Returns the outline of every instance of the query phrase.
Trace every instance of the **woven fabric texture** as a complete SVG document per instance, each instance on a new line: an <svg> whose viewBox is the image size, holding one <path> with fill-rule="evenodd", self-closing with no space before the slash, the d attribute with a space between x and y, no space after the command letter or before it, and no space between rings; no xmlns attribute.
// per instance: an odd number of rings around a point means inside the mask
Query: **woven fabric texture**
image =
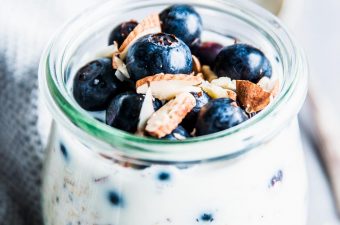
<svg viewBox="0 0 340 225"><path fill-rule="evenodd" d="M40 192L42 165L44 157L44 150L50 126L40 120L47 117L39 112L38 72L39 59L44 47L53 33L69 18L89 5L98 2L94 0L0 0L0 129L0 225L42 225L40 201Z"/></svg>

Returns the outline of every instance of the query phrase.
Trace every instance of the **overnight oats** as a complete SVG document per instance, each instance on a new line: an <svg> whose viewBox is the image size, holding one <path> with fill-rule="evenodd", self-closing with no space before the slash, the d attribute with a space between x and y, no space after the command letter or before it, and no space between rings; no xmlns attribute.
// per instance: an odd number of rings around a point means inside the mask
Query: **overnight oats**
<svg viewBox="0 0 340 225"><path fill-rule="evenodd" d="M188 225L192 224L239 225L305 225L306 213L306 174L297 118L297 114L304 100L307 87L307 71L304 56L277 19L270 14L249 3L214 0L200 3L188 1L175 1L170 5L164 1L108 1L84 12L64 27L51 42L42 57L40 68L40 85L44 99L53 117L53 121L48 145L42 189L44 218L45 225Z"/></svg>

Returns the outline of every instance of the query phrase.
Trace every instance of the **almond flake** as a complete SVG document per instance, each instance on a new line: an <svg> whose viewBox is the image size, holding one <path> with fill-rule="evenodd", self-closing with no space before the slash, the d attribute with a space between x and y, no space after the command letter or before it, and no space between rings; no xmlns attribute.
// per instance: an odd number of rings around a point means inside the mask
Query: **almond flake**
<svg viewBox="0 0 340 225"><path fill-rule="evenodd" d="M193 108L196 104L196 100L195 100L194 96L189 93L185 92L177 95L175 99L171 100L154 113L147 122L146 128L145 130L151 135L158 138L161 138L169 134L181 123L184 118Z"/></svg>
<svg viewBox="0 0 340 225"><path fill-rule="evenodd" d="M146 124L148 120L155 111L153 105L153 99L152 95L151 88L148 88L148 90L146 93L141 109L139 117L139 121L137 129L137 134L143 134Z"/></svg>
<svg viewBox="0 0 340 225"><path fill-rule="evenodd" d="M115 40L113 45L116 50L112 53L112 68L116 70L115 75L120 81L122 81L126 80L130 78L130 76L128 72L125 64L119 57L120 55L118 51L118 45L116 41Z"/></svg>
<svg viewBox="0 0 340 225"><path fill-rule="evenodd" d="M204 80L204 77L202 73L197 73L196 76L202 78L200 79Z"/></svg>
<svg viewBox="0 0 340 225"><path fill-rule="evenodd" d="M210 83L206 81L202 83L201 87L210 97L215 99L218 98L229 98L233 100L236 100L236 94L234 91L227 89L225 89L221 87Z"/></svg>
<svg viewBox="0 0 340 225"><path fill-rule="evenodd" d="M98 59L99 58L111 58L113 54L113 53L118 51L117 46L116 47L113 43L112 45L106 46L97 50L94 52L89 53L85 53L81 58L79 64L80 65L82 66L90 62Z"/></svg>
<svg viewBox="0 0 340 225"><path fill-rule="evenodd" d="M196 73L200 73L202 68L201 69L201 64L198 58L194 55L192 55L193 67L193 71Z"/></svg>
<svg viewBox="0 0 340 225"><path fill-rule="evenodd" d="M173 136L178 140L185 140L186 138L186 137L178 133L174 133Z"/></svg>
<svg viewBox="0 0 340 225"><path fill-rule="evenodd" d="M202 72L204 76L205 79L210 82L213 80L218 78L218 76L211 70L210 66L204 65L202 67Z"/></svg>
<svg viewBox="0 0 340 225"><path fill-rule="evenodd" d="M131 32L127 37L122 44L119 49L121 59L124 59L130 46L139 38L148 34L158 33L161 32L161 26L159 16L156 12L143 19Z"/></svg>
<svg viewBox="0 0 340 225"><path fill-rule="evenodd" d="M232 80L228 77L220 77L220 78L212 80L211 83L211 84L221 87L225 89L229 89L235 91L236 91L236 80Z"/></svg>
<svg viewBox="0 0 340 225"><path fill-rule="evenodd" d="M151 76L146 77L136 82L136 87L137 93L145 94L149 86L152 90L153 96L161 100L168 100L173 98L177 95L183 92L200 92L202 89L196 86L202 83L203 79L197 76L184 74L164 74L162 73Z"/></svg>
<svg viewBox="0 0 340 225"><path fill-rule="evenodd" d="M280 85L279 80L276 80L274 83L273 87L270 91L271 94L273 98L276 97L280 90Z"/></svg>
<svg viewBox="0 0 340 225"><path fill-rule="evenodd" d="M123 65L123 62L119 57L118 43L115 40L113 45L115 49L116 50L111 53L112 59L112 65L113 69L118 69L119 65L120 67L122 63Z"/></svg>
<svg viewBox="0 0 340 225"><path fill-rule="evenodd" d="M113 56L112 60L113 68L117 70L116 71L115 74L117 78L121 81L122 81L126 80L130 78L130 76L128 72L125 64L118 56L114 55Z"/></svg>
<svg viewBox="0 0 340 225"><path fill-rule="evenodd" d="M243 80L237 80L236 83L237 97L240 103L245 109L246 113L252 113L260 111L263 109L270 103L271 95L270 93L263 90L260 86L249 81Z"/></svg>
<svg viewBox="0 0 340 225"><path fill-rule="evenodd" d="M114 54L113 53L118 51L118 47L116 41L114 44L107 46L106 47L101 49L97 52L96 53L94 56L95 60L96 59L104 57L110 57Z"/></svg>
<svg viewBox="0 0 340 225"><path fill-rule="evenodd" d="M256 84L258 85L265 91L271 93L272 97L274 97L278 94L280 86L279 84L279 80L278 79L274 79L266 77L264 77L260 79L260 81Z"/></svg>

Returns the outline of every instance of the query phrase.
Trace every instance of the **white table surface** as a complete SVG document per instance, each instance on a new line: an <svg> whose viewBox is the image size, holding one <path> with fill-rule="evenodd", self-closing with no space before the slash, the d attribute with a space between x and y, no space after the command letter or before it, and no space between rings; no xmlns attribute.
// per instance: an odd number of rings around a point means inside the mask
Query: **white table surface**
<svg viewBox="0 0 340 225"><path fill-rule="evenodd" d="M310 81L316 86L318 91L323 92L325 96L332 99L332 103L336 110L340 110L340 101L335 98L340 97L340 56L340 0L304 0L303 4L298 0L285 0L290 2L289 10L284 13L283 19L291 30L304 49L309 61L310 73ZM324 171L319 161L315 147L307 137L306 133L302 131L302 135L306 157L309 180L309 198L308 225L339 225L340 221L336 213L335 207L328 182ZM309 110L305 108L300 114L300 117L308 117ZM289 12L295 13L290 18ZM340 124L334 124L334 126L340 126Z"/></svg>

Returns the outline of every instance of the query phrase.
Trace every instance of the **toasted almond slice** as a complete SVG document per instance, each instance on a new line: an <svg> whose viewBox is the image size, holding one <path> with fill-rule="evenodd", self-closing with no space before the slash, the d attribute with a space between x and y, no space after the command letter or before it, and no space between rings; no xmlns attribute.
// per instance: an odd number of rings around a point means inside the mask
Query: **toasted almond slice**
<svg viewBox="0 0 340 225"><path fill-rule="evenodd" d="M201 64L198 58L194 55L192 55L193 65L193 71L196 73L200 73L202 68L201 69Z"/></svg>
<svg viewBox="0 0 340 225"><path fill-rule="evenodd" d="M120 59L118 54L113 54L112 59L112 65L113 69L117 69L123 65L125 63Z"/></svg>
<svg viewBox="0 0 340 225"><path fill-rule="evenodd" d="M118 51L117 46L113 45L106 46L94 52L89 53L91 52L86 53L81 57L78 65L82 66L90 62L98 59L99 58L108 57L106 58L111 58L113 54L113 53Z"/></svg>
<svg viewBox="0 0 340 225"><path fill-rule="evenodd" d="M200 79L204 80L204 77L202 73L197 73L196 76L202 78Z"/></svg>
<svg viewBox="0 0 340 225"><path fill-rule="evenodd" d="M139 117L139 121L137 129L137 134L143 134L146 124L148 120L155 111L153 105L153 100L151 88L148 88L148 90L146 93L141 109Z"/></svg>
<svg viewBox="0 0 340 225"><path fill-rule="evenodd" d="M118 46L116 42L114 44L107 46L106 47L101 49L97 52L96 53L94 56L95 59L105 57L111 57L113 53L118 51Z"/></svg>
<svg viewBox="0 0 340 225"><path fill-rule="evenodd" d="M114 69L116 69L116 70L115 74L117 78L121 81L122 81L126 80L130 78L130 76L127 70L127 68L125 64L118 56L114 54L112 60L112 64Z"/></svg>
<svg viewBox="0 0 340 225"><path fill-rule="evenodd" d="M260 111L266 107L270 102L271 95L270 93L263 90L260 86L249 81L241 80L237 80L236 83L237 97L239 101L244 108L247 113L252 113Z"/></svg>
<svg viewBox="0 0 340 225"><path fill-rule="evenodd" d="M204 76L204 78L210 82L213 80L218 78L216 74L211 70L210 66L204 65L202 67L202 72Z"/></svg>
<svg viewBox="0 0 340 225"><path fill-rule="evenodd" d="M119 57L118 45L116 41L115 41L113 45L115 49L115 50L112 54L112 68L116 70L115 75L120 81L122 81L126 80L130 78L130 76L128 72L125 64Z"/></svg>
<svg viewBox="0 0 340 225"><path fill-rule="evenodd" d="M186 138L186 137L178 133L174 133L173 136L178 140L185 140Z"/></svg>
<svg viewBox="0 0 340 225"><path fill-rule="evenodd" d="M237 96L236 92L233 91L228 89L224 89L227 91L228 95L229 98L235 101L236 101L237 97Z"/></svg>
<svg viewBox="0 0 340 225"><path fill-rule="evenodd" d="M137 93L145 94L149 85L152 90L153 96L161 100L168 100L173 98L180 93L185 92L199 92L201 91L200 87L195 86L200 84L204 80L197 76L192 75L180 74L156 74L158 75L149 76L137 81L136 84Z"/></svg>
<svg viewBox="0 0 340 225"><path fill-rule="evenodd" d="M266 77L262 77L257 84L259 86L264 90L267 92L272 92L270 91L274 88L276 80L272 80L271 78Z"/></svg>
<svg viewBox="0 0 340 225"><path fill-rule="evenodd" d="M221 87L225 89L229 89L235 91L236 91L236 80L232 80L228 77L220 77L217 79L215 79L211 81L211 84Z"/></svg>
<svg viewBox="0 0 340 225"><path fill-rule="evenodd" d="M278 94L279 90L279 81L278 79L274 79L266 77L264 77L260 79L260 81L256 84L258 85L265 91L271 93L272 96L274 97Z"/></svg>
<svg viewBox="0 0 340 225"><path fill-rule="evenodd" d="M273 98L276 97L280 90L280 85L279 80L276 80L274 83L273 87L270 91L271 94Z"/></svg>
<svg viewBox="0 0 340 225"><path fill-rule="evenodd" d="M193 108L196 104L196 100L195 100L194 96L189 93L185 92L177 95L175 99L171 100L153 114L147 122L146 131L151 135L158 138L161 138L169 134L181 123L184 118Z"/></svg>
<svg viewBox="0 0 340 225"><path fill-rule="evenodd" d="M202 83L201 87L210 97L215 99L216 98L230 98L234 100L236 100L236 94L234 91L227 89L225 89L219 86L217 86L206 81Z"/></svg>
<svg viewBox="0 0 340 225"><path fill-rule="evenodd" d="M118 69L119 66L122 66L120 65L125 63L119 58L119 55L118 44L115 40L113 45L115 49L116 50L111 53L112 59L112 65L113 69Z"/></svg>
<svg viewBox="0 0 340 225"><path fill-rule="evenodd" d="M201 84L203 80L200 77L192 75L193 74L187 75L189 74L167 74L161 73L155 75L144 77L146 78L141 79L136 82L136 87L137 89L142 86L149 83L151 84L155 82L162 81L179 81L186 85L197 85Z"/></svg>
<svg viewBox="0 0 340 225"><path fill-rule="evenodd" d="M127 53L129 47L139 38L148 34L157 33L161 32L161 26L159 16L156 12L143 19L131 32L127 37L122 44L119 49L121 59L124 59Z"/></svg>

